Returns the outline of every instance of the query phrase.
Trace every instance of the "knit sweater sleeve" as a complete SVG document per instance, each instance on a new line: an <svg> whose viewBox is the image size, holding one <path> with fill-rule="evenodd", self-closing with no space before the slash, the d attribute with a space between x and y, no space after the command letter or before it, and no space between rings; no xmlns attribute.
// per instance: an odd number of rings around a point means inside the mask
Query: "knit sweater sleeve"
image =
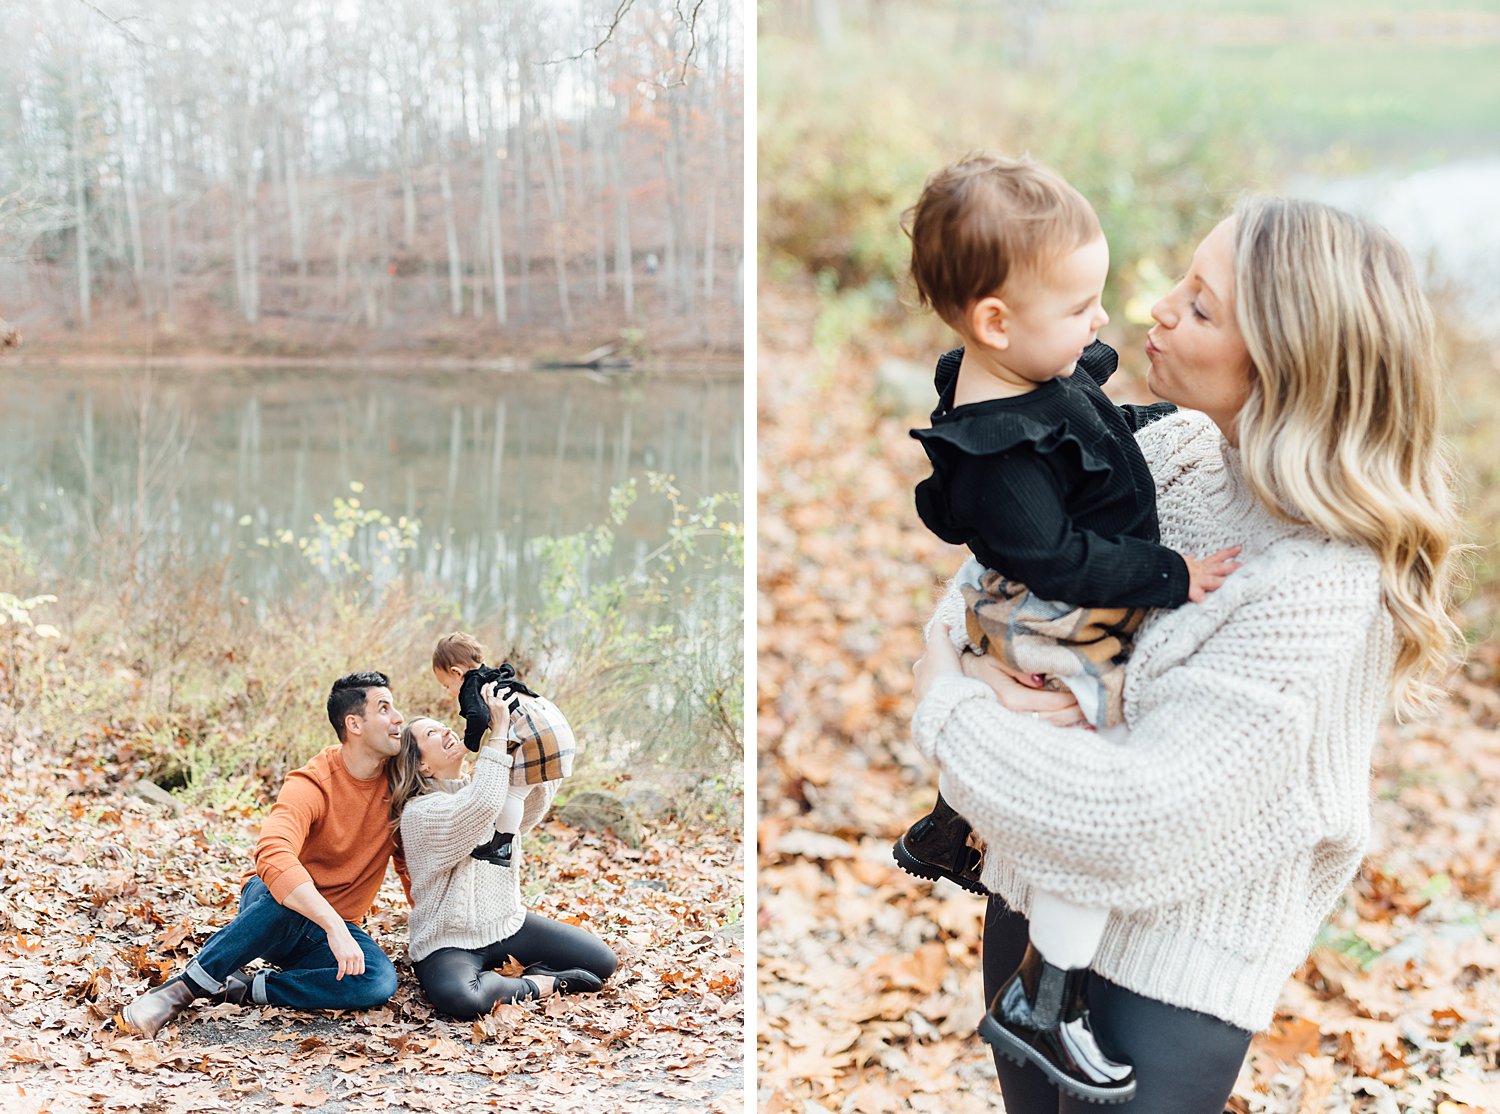
<svg viewBox="0 0 1500 1114"><path fill-rule="evenodd" d="M401 822L401 832L407 860L422 862L427 869L445 869L466 860L473 849L494 835L494 826L506 799L512 761L510 756L492 745L479 750L472 782L453 793L430 792L407 803Z"/></svg>
<svg viewBox="0 0 1500 1114"><path fill-rule="evenodd" d="M1198 412L1179 410L1174 413L1163 413L1155 420L1135 426L1136 439L1153 477L1159 500L1167 488L1181 481L1206 454L1212 452L1217 444L1218 430L1210 419Z"/></svg>
<svg viewBox="0 0 1500 1114"><path fill-rule="evenodd" d="M931 638L937 630L946 629L950 641L960 653L968 646L965 613L965 603L956 577L948 582L946 588L924 630L924 639Z"/></svg>
<svg viewBox="0 0 1500 1114"><path fill-rule="evenodd" d="M274 898L283 903L290 893L305 883L313 882L312 876L301 861L303 847L313 827L323 819L327 808L327 793L315 774L305 767L290 771L262 828L254 853L255 869Z"/></svg>
<svg viewBox="0 0 1500 1114"><path fill-rule="evenodd" d="M1139 433L1150 424L1177 413L1177 407L1171 403L1160 402L1146 405L1132 404L1122 404L1118 408L1133 432Z"/></svg>
<svg viewBox="0 0 1500 1114"><path fill-rule="evenodd" d="M1324 680L1358 657L1379 605L1378 584L1342 563L1302 555L1226 614L1181 661L1127 691L1128 740L1122 743L1076 729L1061 729L1006 711L986 684L954 674L937 680L913 716L917 744L944 772L945 794L991 847L1034 885L1080 903L1129 910L1169 904L1215 888L1261 863L1315 843L1313 727ZM1202 622L1204 617L1178 611L1163 621Z"/></svg>

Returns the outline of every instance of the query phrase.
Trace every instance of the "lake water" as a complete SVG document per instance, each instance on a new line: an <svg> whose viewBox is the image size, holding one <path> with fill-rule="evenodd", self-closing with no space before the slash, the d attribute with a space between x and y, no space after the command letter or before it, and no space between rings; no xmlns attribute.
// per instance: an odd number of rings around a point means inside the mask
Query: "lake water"
<svg viewBox="0 0 1500 1114"><path fill-rule="evenodd" d="M1448 313L1489 336L1500 338L1500 219L1496 218L1497 201L1500 197L1500 158L1493 155L1458 161L1415 172L1389 172L1337 180L1294 184L1293 190L1375 219L1391 231L1426 269L1434 296Z"/></svg>
<svg viewBox="0 0 1500 1114"><path fill-rule="evenodd" d="M13 357L0 364L0 523L61 579L94 571L100 550L132 546L148 561L175 552L197 566L228 558L236 590L260 601L316 574L294 546L276 546L275 538L315 533L314 515L331 522L335 497L357 498L362 506L421 521L416 547L404 559L443 585L470 619L498 617L504 624L537 608L537 539L576 532L606 521L610 489L636 476L641 498L620 531L614 552L590 571L595 576L619 575L666 538L672 512L645 488L647 470L673 474L685 497L742 489L743 393L738 377L635 372L608 376L586 372L376 371L357 368L106 370L25 366ZM362 535L361 564L377 568L390 550Z"/></svg>

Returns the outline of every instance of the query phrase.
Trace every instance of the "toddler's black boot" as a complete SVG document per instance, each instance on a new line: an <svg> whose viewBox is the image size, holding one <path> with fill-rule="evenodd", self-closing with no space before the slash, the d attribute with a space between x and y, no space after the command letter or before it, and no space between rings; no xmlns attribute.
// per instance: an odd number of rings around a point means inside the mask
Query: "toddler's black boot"
<svg viewBox="0 0 1500 1114"><path fill-rule="evenodd" d="M1019 1064L1031 1063L1038 1067L1057 1088L1085 1101L1114 1104L1126 1102L1135 1096L1136 1082L1132 1066L1114 1060L1099 1048L1091 1029L1084 994L1087 968L1061 969L1046 962L1034 946L1029 945L1019 968L999 989L979 1027L980 1037L1003 1055Z"/></svg>
<svg viewBox="0 0 1500 1114"><path fill-rule="evenodd" d="M513 862L514 833L500 833L496 832L486 843L474 848L471 852L471 857L509 869Z"/></svg>
<svg viewBox="0 0 1500 1114"><path fill-rule="evenodd" d="M939 795L931 812L915 822L893 847L893 857L902 869L918 877L933 880L945 878L976 894L983 895L987 893L979 878L983 859L983 842L972 830L969 824Z"/></svg>

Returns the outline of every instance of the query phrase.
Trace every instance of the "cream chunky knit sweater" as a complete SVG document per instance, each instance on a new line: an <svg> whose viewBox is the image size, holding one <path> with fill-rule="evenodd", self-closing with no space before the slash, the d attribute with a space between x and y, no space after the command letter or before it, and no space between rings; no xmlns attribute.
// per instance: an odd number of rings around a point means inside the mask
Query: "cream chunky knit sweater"
<svg viewBox="0 0 1500 1114"><path fill-rule="evenodd" d="M470 857L471 850L491 839L512 778L513 758L498 747L486 746L479 751L472 780L437 780L435 790L409 800L402 811L400 831L411 881L412 908L409 917L409 953L415 963L443 947L482 948L515 934L525 917L519 883L523 844L516 842L510 869ZM537 825L550 806L559 784L557 780L530 787L519 828L522 833ZM524 773L518 775L517 786L524 784Z"/></svg>
<svg viewBox="0 0 1500 1114"><path fill-rule="evenodd" d="M1182 412L1149 426L1138 436L1156 481L1163 544L1200 555L1239 543L1244 565L1202 603L1153 612L1138 634L1125 685L1126 739L1112 742L1080 729L1060 729L1003 709L985 683L955 675L936 680L913 717L914 740L942 771L945 796L987 842L984 883L1022 913L1029 911L1031 886L1113 912L1093 968L1117 984L1157 1000L1207 1013L1252 1031L1268 1025L1281 987L1305 957L1315 933L1358 867L1369 829L1369 755L1388 694L1395 653L1393 627L1381 602L1378 564L1372 552L1278 520L1245 488L1236 452L1203 415ZM951 588L933 617L962 639L962 598Z"/></svg>

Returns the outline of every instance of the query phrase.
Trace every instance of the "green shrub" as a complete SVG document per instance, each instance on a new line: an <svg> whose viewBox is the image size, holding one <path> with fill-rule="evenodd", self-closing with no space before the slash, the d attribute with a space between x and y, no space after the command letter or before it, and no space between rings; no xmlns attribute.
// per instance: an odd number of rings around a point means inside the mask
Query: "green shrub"
<svg viewBox="0 0 1500 1114"><path fill-rule="evenodd" d="M265 536L267 560L281 549L307 563L301 586L256 605L231 590L223 566L197 570L170 556L150 568L102 569L95 580L73 580L57 602L22 548L0 535L0 676L0 696L54 743L60 761L125 776L144 776L174 789L197 808L242 809L270 800L286 773L335 740L323 712L329 682L352 669L387 671L403 713L452 719L456 712L430 676L430 652L436 634L466 624L448 595L404 566L419 523L397 521L348 497L304 530L278 528ZM539 542L552 575L548 606L525 622L521 661L540 663L533 682L561 705L583 737L628 741L613 755L596 745L597 760L662 762L738 778L743 712L743 536L734 495L712 495L690 504L666 476L647 476L646 490L674 510L669 535L627 576L591 584L587 554L609 548L638 494L634 482L617 492L609 520L593 531ZM33 621L43 610L51 625Z"/></svg>

